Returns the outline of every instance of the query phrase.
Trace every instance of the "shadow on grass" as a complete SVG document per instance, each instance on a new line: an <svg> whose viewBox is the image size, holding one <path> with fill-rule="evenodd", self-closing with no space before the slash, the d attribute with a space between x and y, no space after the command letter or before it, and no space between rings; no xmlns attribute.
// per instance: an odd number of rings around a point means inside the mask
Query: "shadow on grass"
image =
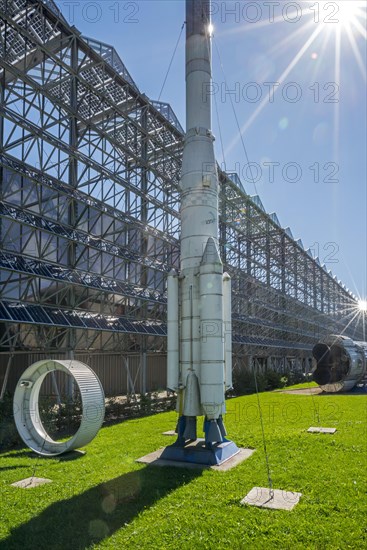
<svg viewBox="0 0 367 550"><path fill-rule="evenodd" d="M42 456L36 453L30 449L26 450L21 450L17 451L5 450L0 452L0 456L7 458L14 458L25 457L34 460L48 460L46 461L54 460L60 462L73 461L83 457L86 454L82 451L74 450L62 455L52 456Z"/></svg>
<svg viewBox="0 0 367 550"><path fill-rule="evenodd" d="M12 449L2 449L4 450L0 450L0 456L4 457L5 458L13 458L27 456L27 458L32 451L20 450L19 451L15 449L11 450Z"/></svg>
<svg viewBox="0 0 367 550"><path fill-rule="evenodd" d="M29 550L37 548L77 550L85 549L98 542L108 537L131 522L137 515L171 492L188 483L202 474L201 470L147 466L140 470L128 473L112 480L94 487L79 495L74 496L66 500L55 502L38 515L27 522L13 529L9 537L0 542L0 550L18 549Z"/></svg>
<svg viewBox="0 0 367 550"><path fill-rule="evenodd" d="M16 469L23 468L23 469L28 467L27 463L22 465L9 466L1 467L0 465L0 473L7 470L12 470Z"/></svg>

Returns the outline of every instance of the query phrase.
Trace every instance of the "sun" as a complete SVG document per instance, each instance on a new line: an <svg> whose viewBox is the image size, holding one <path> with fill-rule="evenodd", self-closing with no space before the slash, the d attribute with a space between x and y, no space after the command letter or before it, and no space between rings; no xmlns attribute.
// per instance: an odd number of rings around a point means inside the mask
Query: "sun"
<svg viewBox="0 0 367 550"><path fill-rule="evenodd" d="M365 16L366 3L365 1L349 0L338 0L337 4L339 8L340 16L340 24L348 25Z"/></svg>
<svg viewBox="0 0 367 550"><path fill-rule="evenodd" d="M309 1L310 10L315 11L314 18L319 22L324 29L330 32L334 31L339 34L343 31L356 33L359 33L366 37L365 22L366 24L366 8L367 4L365 0L342 0L326 1L322 3L312 4L312 0Z"/></svg>
<svg viewBox="0 0 367 550"><path fill-rule="evenodd" d="M359 300L358 303L358 307L359 311L363 312L367 312L367 301L363 300Z"/></svg>
<svg viewBox="0 0 367 550"><path fill-rule="evenodd" d="M353 22L358 15L360 15L360 9L362 2L357 1L353 0L340 0L332 3L335 5L333 7L336 12L332 19L339 22L337 23L342 26L348 25Z"/></svg>

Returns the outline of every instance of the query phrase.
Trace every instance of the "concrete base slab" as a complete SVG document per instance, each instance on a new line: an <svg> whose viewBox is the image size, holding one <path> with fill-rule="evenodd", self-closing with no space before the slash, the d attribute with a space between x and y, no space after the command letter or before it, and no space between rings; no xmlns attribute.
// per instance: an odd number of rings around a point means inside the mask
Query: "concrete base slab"
<svg viewBox="0 0 367 550"><path fill-rule="evenodd" d="M307 431L307 432L312 433L320 433L333 434L338 430L335 428L317 427L310 427Z"/></svg>
<svg viewBox="0 0 367 550"><path fill-rule="evenodd" d="M163 432L162 435L171 436L177 436L177 434L174 430L170 430L170 431Z"/></svg>
<svg viewBox="0 0 367 550"><path fill-rule="evenodd" d="M52 480L44 478L30 477L25 479L24 479L14 483L10 485L12 486L25 489L27 489L37 487L37 486L52 482Z"/></svg>
<svg viewBox="0 0 367 550"><path fill-rule="evenodd" d="M265 508L283 510L292 510L298 503L302 495L301 493L282 490L271 490L267 488L254 487L241 501L241 505L247 505Z"/></svg>
<svg viewBox="0 0 367 550"><path fill-rule="evenodd" d="M161 456L165 449L164 447L158 450L142 457L136 460L136 462L160 467L165 466L195 469L210 469L218 471L226 471L231 469L244 461L254 453L255 449L248 449L240 448L238 453L219 465L214 465L210 466L202 464L161 459Z"/></svg>

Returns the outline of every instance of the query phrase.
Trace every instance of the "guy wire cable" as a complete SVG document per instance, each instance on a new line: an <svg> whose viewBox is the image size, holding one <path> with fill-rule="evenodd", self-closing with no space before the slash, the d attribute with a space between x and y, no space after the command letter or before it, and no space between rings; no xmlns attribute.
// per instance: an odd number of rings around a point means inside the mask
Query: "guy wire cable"
<svg viewBox="0 0 367 550"><path fill-rule="evenodd" d="M263 418L261 405L259 395L257 379L255 367L254 362L252 366L254 376L258 407L261 427L262 433L263 446L266 462L266 466L269 485L270 496L271 501L274 497L273 483L272 480L270 467L265 435Z"/></svg>
<svg viewBox="0 0 367 550"><path fill-rule="evenodd" d="M181 27L181 28L178 39L171 58L165 77L159 94L158 101L160 101L161 96L169 74L175 55L181 38L183 30L186 24L186 21L184 21Z"/></svg>

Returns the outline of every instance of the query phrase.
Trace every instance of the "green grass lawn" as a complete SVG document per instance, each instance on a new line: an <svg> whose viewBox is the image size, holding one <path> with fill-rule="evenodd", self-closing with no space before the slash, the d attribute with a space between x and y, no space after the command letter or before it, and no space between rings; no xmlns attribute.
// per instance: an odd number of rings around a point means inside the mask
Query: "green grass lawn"
<svg viewBox="0 0 367 550"><path fill-rule="evenodd" d="M88 446L86 455L51 459L37 458L28 448L0 454L0 549L59 549L65 550L91 548L136 549L299 549L360 549L366 546L366 470L367 464L366 395L293 395L274 392L260 394L274 488L304 493L300 503L290 512L240 506L239 502L253 486L268 486L256 395L252 395L229 400L226 424L230 437L240 446L256 448L256 452L247 461L227 472L149 467L135 463L136 459L174 441L161 433L174 428L177 415L172 412L126 422L102 429L96 439ZM53 479L53 483L27 490L10 487L11 483L32 475L35 470L35 476ZM338 428L336 435L308 434L306 429L316 423L315 406L319 408L322 426Z"/></svg>

